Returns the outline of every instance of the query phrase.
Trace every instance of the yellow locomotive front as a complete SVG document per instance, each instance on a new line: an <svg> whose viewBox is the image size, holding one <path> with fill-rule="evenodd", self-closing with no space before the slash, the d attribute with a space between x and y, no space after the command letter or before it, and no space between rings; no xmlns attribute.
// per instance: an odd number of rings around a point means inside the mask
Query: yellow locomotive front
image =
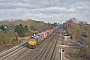
<svg viewBox="0 0 90 60"><path fill-rule="evenodd" d="M35 46L36 44L36 39L34 37L30 37L32 38L29 38L28 43L30 46Z"/></svg>
<svg viewBox="0 0 90 60"><path fill-rule="evenodd" d="M28 39L28 41L29 47L34 48L38 45L41 40L41 37L36 35L37 36L33 36Z"/></svg>

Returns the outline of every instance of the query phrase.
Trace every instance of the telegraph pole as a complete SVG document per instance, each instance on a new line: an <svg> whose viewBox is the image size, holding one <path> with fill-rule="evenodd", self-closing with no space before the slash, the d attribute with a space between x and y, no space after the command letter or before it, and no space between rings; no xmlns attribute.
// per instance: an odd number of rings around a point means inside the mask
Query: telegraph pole
<svg viewBox="0 0 90 60"><path fill-rule="evenodd" d="M63 52L62 48L59 49L60 55L60 60L63 60L63 54L62 50Z"/></svg>
<svg viewBox="0 0 90 60"><path fill-rule="evenodd" d="M61 60L63 60L62 48L61 49Z"/></svg>

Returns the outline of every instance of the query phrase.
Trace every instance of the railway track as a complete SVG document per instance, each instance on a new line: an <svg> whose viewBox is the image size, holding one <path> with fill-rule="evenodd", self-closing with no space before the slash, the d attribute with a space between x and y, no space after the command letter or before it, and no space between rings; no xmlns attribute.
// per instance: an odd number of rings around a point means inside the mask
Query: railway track
<svg viewBox="0 0 90 60"><path fill-rule="evenodd" d="M53 40L51 40L53 41L49 43L47 47L46 45L46 49L45 47L44 51L42 51L42 52L38 59L36 60L50 60L54 59L53 55L54 56L55 49L57 42L57 36L55 36Z"/></svg>
<svg viewBox="0 0 90 60"><path fill-rule="evenodd" d="M22 54L22 52L24 52L28 50L29 49L25 47L29 46L26 44L22 44L24 45L20 45L19 47L13 49L12 48L10 52L10 50L5 53L0 55L0 60L15 60L18 56Z"/></svg>
<svg viewBox="0 0 90 60"><path fill-rule="evenodd" d="M31 59L34 59L32 58L33 56L36 55L36 52L37 54L41 54L39 53L41 50L43 50L44 46L48 45L44 43L47 43L47 41L49 41L50 37L53 37L51 36L49 37L49 39L44 40L41 44L36 47L35 49L32 50L33 50L28 52L26 55L24 55L24 57L22 58L22 56L20 57L17 60L21 59L20 60L28 60L29 59L31 60ZM37 55L38 57L39 55ZM45 45L42 44L45 44ZM42 47L43 47L43 48ZM41 48L42 48L42 49ZM40 50L40 51L39 50ZM38 52L39 51L39 52Z"/></svg>
<svg viewBox="0 0 90 60"><path fill-rule="evenodd" d="M21 47L22 46L23 46L28 42L24 42L26 43L21 44L10 49L4 52L0 53L0 58L4 56L17 49Z"/></svg>
<svg viewBox="0 0 90 60"><path fill-rule="evenodd" d="M9 51L9 52L5 54L1 54L0 56L0 60L55 60L55 51L54 53L57 42L57 39L59 34L55 32L55 34L54 32L51 36L50 35L48 39L46 39L39 44L35 49L30 49L28 48L28 44L26 43L22 45L19 46L21 47L16 47L18 48L11 50L13 51ZM58 29L57 31L59 31Z"/></svg>
<svg viewBox="0 0 90 60"><path fill-rule="evenodd" d="M27 54L23 59L20 60L52 60L53 59L54 60L55 58L55 53L54 53L57 42L57 39L59 34L54 33L53 35L48 38L50 39L45 40L45 43L44 41L43 45L38 46L36 49L29 53L28 52L28 56Z"/></svg>

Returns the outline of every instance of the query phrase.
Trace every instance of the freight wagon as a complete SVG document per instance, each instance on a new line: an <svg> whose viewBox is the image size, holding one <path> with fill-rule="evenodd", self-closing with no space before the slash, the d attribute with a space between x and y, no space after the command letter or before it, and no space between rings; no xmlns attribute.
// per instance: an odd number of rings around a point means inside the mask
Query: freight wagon
<svg viewBox="0 0 90 60"><path fill-rule="evenodd" d="M33 36L28 39L28 45L32 47L33 48L35 48L40 42L45 40L47 38L54 32L59 28L57 27L52 28L54 29L47 30L43 32L37 34Z"/></svg>

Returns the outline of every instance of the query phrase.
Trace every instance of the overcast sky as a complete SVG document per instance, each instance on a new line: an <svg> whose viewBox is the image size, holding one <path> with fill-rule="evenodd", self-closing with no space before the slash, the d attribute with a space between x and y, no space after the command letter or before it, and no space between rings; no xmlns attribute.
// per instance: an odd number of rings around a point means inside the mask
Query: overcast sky
<svg viewBox="0 0 90 60"><path fill-rule="evenodd" d="M54 22L63 23L70 18L73 18L74 17L79 20L88 21L86 22L90 23L90 0L0 0L0 21L4 19L11 19L9 20L16 19L26 19L24 20L28 19L32 19L46 22L50 22L52 23Z"/></svg>

